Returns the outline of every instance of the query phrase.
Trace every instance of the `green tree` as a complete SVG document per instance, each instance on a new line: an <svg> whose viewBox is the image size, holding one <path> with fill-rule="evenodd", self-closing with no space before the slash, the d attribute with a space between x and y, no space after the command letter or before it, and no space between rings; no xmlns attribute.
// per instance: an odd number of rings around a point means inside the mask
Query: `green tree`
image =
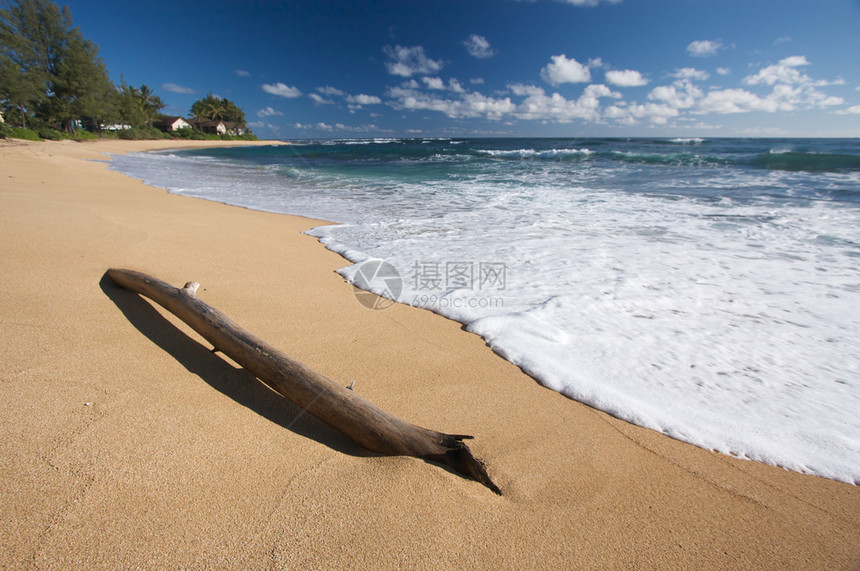
<svg viewBox="0 0 860 571"><path fill-rule="evenodd" d="M73 130L75 119L90 119L96 124L114 117L115 89L110 81L102 59L98 57L98 48L75 28L68 7L61 8L51 0L18 0L0 11L0 86L0 97L19 110L22 122L28 117L37 117L52 127Z"/></svg>
<svg viewBox="0 0 860 571"><path fill-rule="evenodd" d="M51 51L56 49L58 42L57 36L67 14L57 10L55 5L48 6L43 2L18 2L0 10L0 97L6 104L18 110L22 127L26 127L27 117L32 115L34 108L48 96L50 72Z"/></svg>
<svg viewBox="0 0 860 571"><path fill-rule="evenodd" d="M203 98L195 102L191 108L191 114L195 119L202 120L218 120L235 123L244 128L246 122L245 118L244 111L233 102L227 99L221 98L210 93Z"/></svg>
<svg viewBox="0 0 860 571"><path fill-rule="evenodd" d="M143 113L147 125L151 127L154 120L158 117L160 112L166 105L145 83L139 89L139 105Z"/></svg>
<svg viewBox="0 0 860 571"><path fill-rule="evenodd" d="M138 88L129 85L123 80L118 90L118 102L119 120L134 127L151 126L161 110L165 107L164 102L145 84Z"/></svg>

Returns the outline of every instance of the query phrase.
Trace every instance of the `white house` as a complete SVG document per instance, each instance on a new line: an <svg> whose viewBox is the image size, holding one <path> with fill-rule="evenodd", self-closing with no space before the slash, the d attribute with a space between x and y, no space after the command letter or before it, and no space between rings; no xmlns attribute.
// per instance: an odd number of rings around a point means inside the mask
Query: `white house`
<svg viewBox="0 0 860 571"><path fill-rule="evenodd" d="M184 128L190 128L193 126L182 117L162 117L162 118L154 122L153 126L165 131L172 132Z"/></svg>
<svg viewBox="0 0 860 571"><path fill-rule="evenodd" d="M207 120L205 121L196 121L195 124L198 128L205 133L222 135L226 134L233 135L241 135L245 133L245 129L239 126L237 123L233 122L217 120Z"/></svg>

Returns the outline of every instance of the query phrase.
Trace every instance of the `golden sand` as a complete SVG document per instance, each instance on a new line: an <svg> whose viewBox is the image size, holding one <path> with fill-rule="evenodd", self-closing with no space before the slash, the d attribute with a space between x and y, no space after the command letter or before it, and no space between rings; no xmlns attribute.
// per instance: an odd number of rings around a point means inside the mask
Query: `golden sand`
<svg viewBox="0 0 860 571"><path fill-rule="evenodd" d="M457 324L425 311L399 305L380 311L366 309L335 270L346 262L301 232L321 221L252 211L166 193L106 169L103 154L194 144L170 142L0 143L0 434L0 567L127 568L592 569L857 569L860 565L860 488L705 451L613 418L543 388ZM177 285L193 280L202 283L198 295L271 344L339 382L404 420L444 432L474 434L470 447L484 461L502 496L433 464L411 458L374 457L301 411L221 356L165 310L104 282L108 267L135 268Z"/></svg>

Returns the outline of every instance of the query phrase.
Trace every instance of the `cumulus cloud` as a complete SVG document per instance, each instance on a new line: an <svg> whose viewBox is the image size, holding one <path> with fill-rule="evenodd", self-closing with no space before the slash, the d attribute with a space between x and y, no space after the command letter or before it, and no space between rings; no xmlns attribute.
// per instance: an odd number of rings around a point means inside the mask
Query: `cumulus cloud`
<svg viewBox="0 0 860 571"><path fill-rule="evenodd" d="M688 54L694 57L708 57L716 55L723 46L721 42L708 40L692 41L687 47Z"/></svg>
<svg viewBox="0 0 860 571"><path fill-rule="evenodd" d="M679 116L680 112L675 108L666 104L649 103L645 104L622 104L610 106L606 109L605 116L626 124L634 124L638 123L642 120L647 120L655 124L662 125L667 123L669 119Z"/></svg>
<svg viewBox="0 0 860 571"><path fill-rule="evenodd" d="M331 86L325 86L316 88L319 93L312 93L308 95L317 105L332 105L336 103L334 99L323 97L320 93L332 97L339 97L344 99L350 109L354 111L361 108L366 105L382 104L382 100L376 96L364 94L359 94L353 95Z"/></svg>
<svg viewBox="0 0 860 571"><path fill-rule="evenodd" d="M324 86L317 88L317 91L325 95L334 96L344 96L345 94L344 92L338 89L331 86Z"/></svg>
<svg viewBox="0 0 860 571"><path fill-rule="evenodd" d="M608 83L622 87L630 87L643 86L647 84L648 80L642 76L640 72L633 70L612 70L606 72L605 76Z"/></svg>
<svg viewBox="0 0 860 571"><path fill-rule="evenodd" d="M680 79L686 79L698 81L703 81L709 79L710 75L706 72L693 68L679 68L670 76Z"/></svg>
<svg viewBox="0 0 860 571"><path fill-rule="evenodd" d="M270 94L286 98L295 98L299 97L303 94L299 89L285 85L284 83L279 82L274 84L263 84L262 87L263 91Z"/></svg>
<svg viewBox="0 0 860 571"><path fill-rule="evenodd" d="M699 103L697 107L697 113L714 113L723 114L742 113L752 111L759 111L774 112L778 110L792 110L791 105L785 101L781 103L775 99L763 98L746 90L738 88L715 90L708 93Z"/></svg>
<svg viewBox="0 0 860 571"><path fill-rule="evenodd" d="M348 102L357 105L368 105L379 104L383 101L378 97L364 94L360 94L356 95L351 95L346 98Z"/></svg>
<svg viewBox="0 0 860 571"><path fill-rule="evenodd" d="M493 56L495 52L491 48L490 44L485 37L473 33L468 39L462 42L465 46L469 54L476 58L483 59L488 58Z"/></svg>
<svg viewBox="0 0 860 571"><path fill-rule="evenodd" d="M572 98L534 84L516 83L507 85L508 92L489 95L467 90L455 79L445 80L433 74L409 79L387 91L388 104L397 110L435 111L452 118L482 118L490 120L518 120L564 123L570 122L636 124L647 122L657 125L668 125L678 120L690 122L696 115L718 115L757 112L769 113L794 111L800 109L839 109L834 113L855 115L860 113L860 106L848 107L842 98L830 96L820 90L821 86L845 81L830 82L816 81L800 71L811 65L803 55L781 59L777 64L763 67L743 80L745 85L730 89L711 87L709 91L699 83L710 79L710 73L694 67L677 68L667 76L674 79L670 84L657 86L650 90L645 101L625 101L621 93L612 90L618 87L643 86L650 82L640 72L633 70L608 70L605 74L605 84L591 84L592 70L603 65L598 58L581 63L562 54L551 57L551 62L541 70L541 78L552 85L567 83L587 83L579 96ZM718 68L715 73L728 73L727 69Z"/></svg>
<svg viewBox="0 0 860 571"><path fill-rule="evenodd" d="M696 103L703 95L702 90L695 86L690 79L681 79L668 86L658 86L651 91L648 98L652 100L660 101L664 104L676 109L685 109L693 107Z"/></svg>
<svg viewBox="0 0 860 571"><path fill-rule="evenodd" d="M475 92L459 94L459 98L447 98L401 86L390 88L388 94L395 101L391 103L396 109L415 110L427 110L441 112L451 118L467 118L484 117L491 120L496 120L507 114L512 113L517 106L508 98L493 98Z"/></svg>
<svg viewBox="0 0 860 571"><path fill-rule="evenodd" d="M792 56L781 60L776 64L764 67L756 73L742 79L745 85L755 86L762 85L773 86L773 92L767 97L767 101L778 104L778 109L794 109L800 106L805 106L815 108L823 108L844 104L844 99L837 97L829 96L816 88L823 86L844 84L844 80L840 79L831 82L824 80L815 80L801 72L798 68L811 65L805 56Z"/></svg>
<svg viewBox="0 0 860 571"><path fill-rule="evenodd" d="M551 62L541 70L541 77L547 82L551 84L556 85L563 83L583 83L591 81L591 74L588 66L580 63L575 59L569 59L563 54L551 57Z"/></svg>
<svg viewBox="0 0 860 571"><path fill-rule="evenodd" d="M413 75L425 75L435 73L439 71L444 67L444 63L440 60L433 60L426 55L422 46L407 47L399 46L385 46L383 49L384 53L389 57L391 61L386 62L386 68L391 75L395 75L403 77L410 77Z"/></svg>
<svg viewBox="0 0 860 571"><path fill-rule="evenodd" d="M579 99L570 100L557 93L548 96L544 90L538 87L529 85L514 85L510 87L515 94L528 96L516 109L515 114L518 118L532 120L550 120L562 123L567 123L577 119L597 122L600 118L600 99L606 97L620 97L620 95L611 91L607 86L600 84L593 84L586 87Z"/></svg>
<svg viewBox="0 0 860 571"><path fill-rule="evenodd" d="M801 73L797 68L810 65L805 56L792 56L781 60L776 64L765 67L755 74L744 78L743 83L750 85L756 85L760 84L773 85L777 83L794 84L808 84L813 82L807 75Z"/></svg>
<svg viewBox="0 0 860 571"><path fill-rule="evenodd" d="M422 81L428 89L439 91L445 90L457 93L465 93L466 91L458 79L452 78L448 80L447 84L440 77L422 77ZM418 89L420 86L416 83L415 85L403 86L414 89Z"/></svg>
<svg viewBox="0 0 860 571"><path fill-rule="evenodd" d="M248 71L240 69L233 70L237 76L246 78L251 77L251 75Z"/></svg>
<svg viewBox="0 0 860 571"><path fill-rule="evenodd" d="M510 90L515 94L513 95L522 96L541 95L545 94L545 90L537 86L532 85L528 84L521 84L512 84L508 86Z"/></svg>
<svg viewBox="0 0 860 571"><path fill-rule="evenodd" d="M320 131L328 133L337 132L361 133L378 132L387 132L374 124L370 124L357 126L352 126L341 123L337 123L331 124L322 122L316 123L296 123L291 126L297 129L306 130L311 130Z"/></svg>
<svg viewBox="0 0 860 571"><path fill-rule="evenodd" d="M181 94L193 94L194 92L193 88L186 87L172 83L165 83L161 85L162 89L169 92Z"/></svg>
<svg viewBox="0 0 860 571"><path fill-rule="evenodd" d="M728 68L722 67L718 67L716 71L720 75L721 75L725 76L730 74L731 72L732 71Z"/></svg>
<svg viewBox="0 0 860 571"><path fill-rule="evenodd" d="M257 112L257 116L261 118L273 116L282 116L283 112L278 111L274 109L270 106L261 109Z"/></svg>
<svg viewBox="0 0 860 571"><path fill-rule="evenodd" d="M443 90L445 87L444 81L438 77L423 77L422 80L429 89L438 90Z"/></svg>
<svg viewBox="0 0 860 571"><path fill-rule="evenodd" d="M335 103L332 99L327 99L316 93L311 93L307 96L314 101L315 104L320 105L330 105Z"/></svg>

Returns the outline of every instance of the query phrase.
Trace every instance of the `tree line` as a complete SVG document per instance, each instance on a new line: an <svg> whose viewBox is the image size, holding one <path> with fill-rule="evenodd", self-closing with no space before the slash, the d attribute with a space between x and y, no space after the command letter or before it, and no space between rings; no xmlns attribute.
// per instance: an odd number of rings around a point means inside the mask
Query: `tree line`
<svg viewBox="0 0 860 571"><path fill-rule="evenodd" d="M118 86L113 84L97 46L74 27L70 10L50 0L17 0L0 9L0 108L7 124L37 131L51 130L72 133L82 128L98 132L116 125L134 128L151 128L166 104L147 85L131 86L123 79ZM192 104L191 114L194 119L228 121L245 128L245 114L235 103L210 94Z"/></svg>

